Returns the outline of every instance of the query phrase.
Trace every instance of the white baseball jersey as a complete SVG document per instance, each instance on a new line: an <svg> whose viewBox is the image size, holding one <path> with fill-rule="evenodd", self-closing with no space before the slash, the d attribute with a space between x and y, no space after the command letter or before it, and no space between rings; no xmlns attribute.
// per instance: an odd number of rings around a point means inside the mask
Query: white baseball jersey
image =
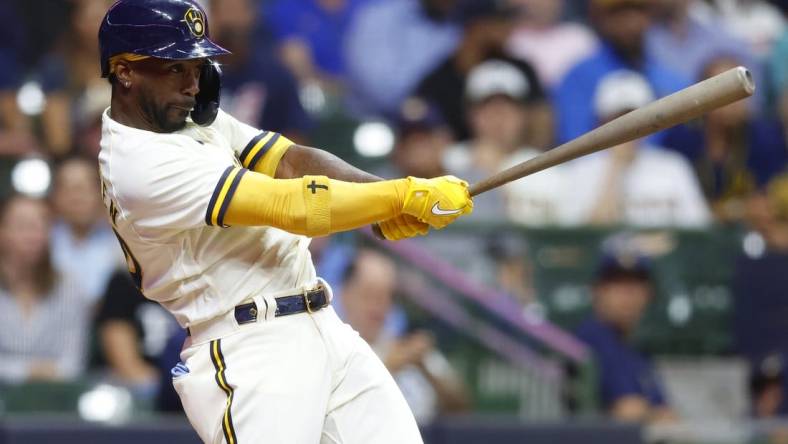
<svg viewBox="0 0 788 444"><path fill-rule="evenodd" d="M184 328L223 314L257 293L276 294L298 293L315 285L316 276L308 248L311 239L270 227L225 227L223 218L241 176L263 159L272 147L292 143L276 133L257 130L220 111L214 123L203 128L189 120L185 128L173 133L157 133L125 126L111 119L109 109L104 112L99 162L104 202L128 262L130 271L147 298L159 302L171 312Z"/></svg>

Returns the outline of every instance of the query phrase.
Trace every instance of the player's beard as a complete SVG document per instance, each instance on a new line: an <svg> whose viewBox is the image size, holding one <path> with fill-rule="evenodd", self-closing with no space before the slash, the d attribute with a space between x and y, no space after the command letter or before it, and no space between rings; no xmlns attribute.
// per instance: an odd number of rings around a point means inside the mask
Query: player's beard
<svg viewBox="0 0 788 444"><path fill-rule="evenodd" d="M186 123L186 116L173 118L167 114L173 109L170 104L158 105L148 94L144 93L140 95L140 106L143 112L149 119L151 124L155 126L158 132L165 133L175 132L185 127Z"/></svg>

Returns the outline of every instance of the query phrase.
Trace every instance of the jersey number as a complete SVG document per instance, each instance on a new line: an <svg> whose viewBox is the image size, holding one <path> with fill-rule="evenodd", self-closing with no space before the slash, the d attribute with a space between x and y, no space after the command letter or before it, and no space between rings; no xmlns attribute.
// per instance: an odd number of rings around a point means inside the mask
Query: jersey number
<svg viewBox="0 0 788 444"><path fill-rule="evenodd" d="M112 229L116 236L126 259L128 270L133 280L136 287L142 292L142 271L138 261L131 252L127 244L113 227Z"/></svg>
<svg viewBox="0 0 788 444"><path fill-rule="evenodd" d="M132 253L129 247L117 231L115 227L115 222L117 215L117 208L112 200L107 199L109 202L109 206L110 220L112 224L112 229L118 240L125 257L128 269L135 285L142 292L142 270L139 263ZM106 196L103 185L102 187L102 195Z"/></svg>

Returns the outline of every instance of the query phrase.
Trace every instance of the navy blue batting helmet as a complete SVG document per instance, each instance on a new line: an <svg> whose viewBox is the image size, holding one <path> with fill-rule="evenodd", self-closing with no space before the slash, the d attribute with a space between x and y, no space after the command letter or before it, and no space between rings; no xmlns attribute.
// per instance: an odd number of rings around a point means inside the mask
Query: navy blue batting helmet
<svg viewBox="0 0 788 444"><path fill-rule="evenodd" d="M200 58L229 54L227 50L212 42L209 38L208 24L204 10L194 0L119 0L109 8L103 20L99 32L99 38L102 78L110 75L110 58L115 55L126 53L175 60Z"/></svg>

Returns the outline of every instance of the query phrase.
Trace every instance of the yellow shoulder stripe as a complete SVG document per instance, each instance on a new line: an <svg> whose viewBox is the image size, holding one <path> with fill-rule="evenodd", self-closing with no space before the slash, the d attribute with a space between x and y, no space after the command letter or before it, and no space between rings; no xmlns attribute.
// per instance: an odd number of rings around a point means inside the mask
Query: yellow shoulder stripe
<svg viewBox="0 0 788 444"><path fill-rule="evenodd" d="M206 213L206 224L210 226L217 226L224 227L224 217L230 202L240 182L241 178L248 170L241 168L231 166L226 169L217 183L208 205Z"/></svg>
<svg viewBox="0 0 788 444"><path fill-rule="evenodd" d="M239 158L243 166L247 168L273 177L279 162L287 148L292 145L292 142L278 133L272 132L262 132L253 138L246 146L240 155Z"/></svg>
<svg viewBox="0 0 788 444"><path fill-rule="evenodd" d="M268 152L256 166L253 170L267 175L271 177L275 177L276 171L279 164L284 155L293 144L290 140L282 136L274 144L268 151Z"/></svg>

